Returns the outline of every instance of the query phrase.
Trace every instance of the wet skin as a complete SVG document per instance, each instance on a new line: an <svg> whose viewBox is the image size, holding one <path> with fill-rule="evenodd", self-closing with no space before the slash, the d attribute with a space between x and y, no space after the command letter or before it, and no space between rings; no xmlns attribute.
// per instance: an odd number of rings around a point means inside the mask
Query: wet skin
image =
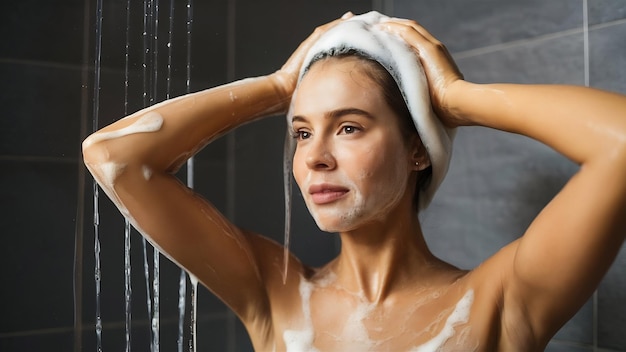
<svg viewBox="0 0 626 352"><path fill-rule="evenodd" d="M426 246L412 202L416 158L423 158L417 144L399 143L397 127L377 96L357 70L336 61L312 69L295 98L318 94L317 105L297 101L295 131L309 132L300 140L293 170L303 192L331 193L304 197L320 227L340 232L342 247L340 255L321 269L309 268L290 256L287 278L283 283L282 247L263 237L243 230L228 221L215 207L185 187L172 174L184 159L227 130L262 117L287 112L304 53L331 24L319 28L277 73L199 92L140 111L95 133L83 143L85 164L109 196L142 234L230 306L246 326L256 350L286 350L289 342L324 350L349 350L355 347L382 350L410 350L433 342L451 350L533 351L542 350L553 335L587 300L619 251L626 233L626 96L581 87L496 84L473 84L464 80L440 43L414 21L394 20L383 27L403 38L418 51L428 79L432 105L442 122L450 126L477 125L522 134L548 145L580 165L580 170L542 211L521 237L470 271L462 271L435 258ZM368 112L374 119L353 113L327 119L328 113L347 106ZM347 89L344 95L323 96L323 90L331 91L326 80ZM147 115L156 124L145 124Z"/></svg>
<svg viewBox="0 0 626 352"><path fill-rule="evenodd" d="M386 103L379 88L359 67L362 63L358 58L325 59L313 65L300 84L294 101L293 118L293 134L298 140L294 160L294 175L309 210L321 229L341 233L342 251L339 257L311 278L303 277L299 287L302 311L309 312L289 331L300 331L300 348L308 337L319 350L363 349L404 350L418 347L441 333L455 305L468 292L474 292L464 280L457 281L464 273L440 262L429 253L422 240L412 201L416 174L428 164L418 140L407 141L402 136L398 119ZM449 320L455 331L465 332L442 342L471 349L479 343L467 327L468 315L457 321ZM436 284L424 278L449 274L449 282Z"/></svg>

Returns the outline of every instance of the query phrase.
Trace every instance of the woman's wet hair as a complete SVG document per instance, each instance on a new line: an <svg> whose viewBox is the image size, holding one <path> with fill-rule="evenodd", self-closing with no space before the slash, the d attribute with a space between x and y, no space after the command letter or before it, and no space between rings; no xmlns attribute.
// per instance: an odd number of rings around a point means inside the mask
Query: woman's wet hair
<svg viewBox="0 0 626 352"><path fill-rule="evenodd" d="M318 53L311 61L305 72L306 73L315 62L330 58L342 59L353 58L359 60L362 65L360 65L362 72L374 82L381 89L384 98L387 104L399 119L399 125L401 133L407 146L419 136L414 124L413 120L402 93L397 83L392 76L381 64L358 51L351 49L343 50L340 49L329 52ZM430 182L432 177L432 166L430 166L418 173L417 177L415 193L413 199L413 205L417 210L419 202L419 197L421 190L426 189Z"/></svg>

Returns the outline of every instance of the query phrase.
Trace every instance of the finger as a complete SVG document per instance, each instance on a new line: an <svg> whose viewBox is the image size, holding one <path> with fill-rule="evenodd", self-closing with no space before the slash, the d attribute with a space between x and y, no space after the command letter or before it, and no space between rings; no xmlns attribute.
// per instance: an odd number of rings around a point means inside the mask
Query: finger
<svg viewBox="0 0 626 352"><path fill-rule="evenodd" d="M403 19L399 18L392 18L382 24L384 29L386 27L383 25L388 25L387 28L399 34L402 32L410 32L412 28L412 30L418 33L424 38L432 43L438 44L441 42L436 38L422 26L414 20Z"/></svg>
<svg viewBox="0 0 626 352"><path fill-rule="evenodd" d="M386 22L377 26L382 30L391 34L396 35L406 42L409 46L419 54L421 52L426 49L425 47L432 44L423 34L418 31L413 27L402 23L394 22Z"/></svg>

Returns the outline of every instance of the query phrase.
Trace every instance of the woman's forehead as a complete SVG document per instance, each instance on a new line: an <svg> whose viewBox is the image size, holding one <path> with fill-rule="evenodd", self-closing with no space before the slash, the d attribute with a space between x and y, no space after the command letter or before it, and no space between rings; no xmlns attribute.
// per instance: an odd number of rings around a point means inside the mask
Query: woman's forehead
<svg viewBox="0 0 626 352"><path fill-rule="evenodd" d="M303 110L313 110L352 106L364 109L373 109L382 104L386 106L381 89L360 67L353 62L337 60L316 63L302 79L298 87L294 102L294 113Z"/></svg>

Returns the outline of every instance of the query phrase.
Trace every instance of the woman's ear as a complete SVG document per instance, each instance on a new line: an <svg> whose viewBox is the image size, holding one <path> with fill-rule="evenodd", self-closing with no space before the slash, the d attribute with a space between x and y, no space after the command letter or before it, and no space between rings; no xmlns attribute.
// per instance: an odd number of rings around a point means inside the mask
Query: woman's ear
<svg viewBox="0 0 626 352"><path fill-rule="evenodd" d="M426 150L419 137L415 136L412 140L411 145L411 155L412 155L411 159L412 167L414 171L421 171L427 168L431 165L430 159Z"/></svg>

